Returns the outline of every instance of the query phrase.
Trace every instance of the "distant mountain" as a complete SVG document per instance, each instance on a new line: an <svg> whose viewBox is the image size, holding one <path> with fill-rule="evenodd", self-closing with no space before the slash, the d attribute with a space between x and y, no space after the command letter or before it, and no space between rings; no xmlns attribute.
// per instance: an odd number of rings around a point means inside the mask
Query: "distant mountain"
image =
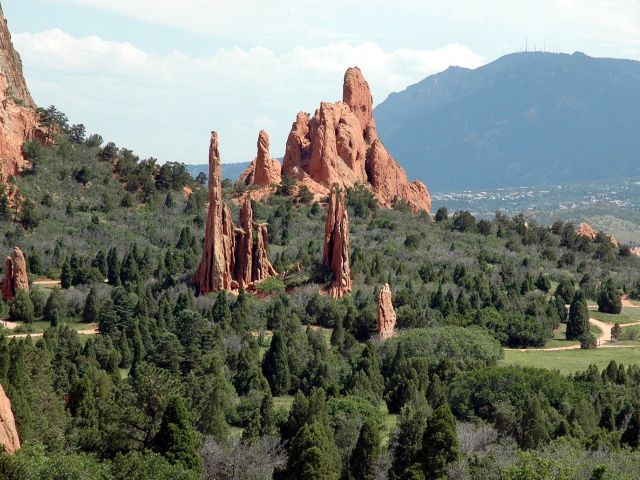
<svg viewBox="0 0 640 480"><path fill-rule="evenodd" d="M640 61L593 58L581 53L561 54L527 52L508 55L475 70L453 67L431 76L399 93L392 94L374 110L378 131L388 149L407 171L409 177L419 177L434 191L523 186L537 186L640 175Z"/></svg>
<svg viewBox="0 0 640 480"><path fill-rule="evenodd" d="M245 163L240 163L222 164L221 169L223 179L230 179L234 181L238 178L241 173L250 165L250 162L243 162ZM202 172L208 175L208 164L200 164L196 165L186 165L188 171L194 178L201 172Z"/></svg>

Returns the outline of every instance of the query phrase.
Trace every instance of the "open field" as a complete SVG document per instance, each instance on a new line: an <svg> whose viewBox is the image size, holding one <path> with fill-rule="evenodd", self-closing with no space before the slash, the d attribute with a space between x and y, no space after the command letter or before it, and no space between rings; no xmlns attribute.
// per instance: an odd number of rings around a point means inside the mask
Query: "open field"
<svg viewBox="0 0 640 480"><path fill-rule="evenodd" d="M501 364L508 365L516 365L557 370L565 374L573 373L584 370L591 364L595 364L601 369L607 366L611 360L627 365L640 362L640 348L618 348L605 347L592 350L583 350L579 349L559 351L531 351L505 350Z"/></svg>
<svg viewBox="0 0 640 480"><path fill-rule="evenodd" d="M595 310L590 310L590 315L591 317L604 322L626 324L631 323L640 322L640 308L627 307L623 307L622 311L619 315L613 314L602 313Z"/></svg>

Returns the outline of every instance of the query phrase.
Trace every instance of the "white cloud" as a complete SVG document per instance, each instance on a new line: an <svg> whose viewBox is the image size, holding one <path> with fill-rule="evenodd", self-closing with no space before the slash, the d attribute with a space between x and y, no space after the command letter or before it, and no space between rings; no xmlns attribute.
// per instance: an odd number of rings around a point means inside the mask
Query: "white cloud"
<svg viewBox="0 0 640 480"><path fill-rule="evenodd" d="M258 129L267 127L271 135L273 156L281 156L289 129L298 110L312 111L323 100L337 100L341 97L342 75L348 66L359 65L370 83L375 100L381 101L392 91L401 89L451 65L476 67L485 60L463 45L453 44L431 51L412 49L385 50L372 42L356 44L343 41L315 48L295 47L281 54L264 47L220 49L207 57L193 57L177 51L164 56L154 56L130 44L106 41L96 36L77 38L57 29L36 34L22 33L14 36L14 41L23 58L29 83L37 101L43 104L55 104L69 115L72 121L83 122L93 131L99 131L122 146L130 146L142 155L158 157L161 161L172 160L199 163L206 161L208 133L212 128L220 131L224 161L247 161L253 159Z"/></svg>

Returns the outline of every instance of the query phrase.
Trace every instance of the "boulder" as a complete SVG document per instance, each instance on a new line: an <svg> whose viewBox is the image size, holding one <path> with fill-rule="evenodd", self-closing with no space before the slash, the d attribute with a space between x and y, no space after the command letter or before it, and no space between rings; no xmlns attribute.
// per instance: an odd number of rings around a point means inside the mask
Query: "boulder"
<svg viewBox="0 0 640 480"><path fill-rule="evenodd" d="M379 339L383 341L394 335L394 330L396 322L396 314L392 302L392 297L391 290L388 284L385 284L379 294L377 304L377 331Z"/></svg>
<svg viewBox="0 0 640 480"><path fill-rule="evenodd" d="M11 255L6 258L5 264L4 275L1 288L2 300L7 301L11 300L14 298L17 291L23 289L29 292L29 284L26 260L24 255L20 248L15 247Z"/></svg>
<svg viewBox="0 0 640 480"><path fill-rule="evenodd" d="M0 446L2 446L6 452L11 453L15 452L21 446L10 399L9 399L1 384L0 386Z"/></svg>
<svg viewBox="0 0 640 480"><path fill-rule="evenodd" d="M252 259L253 253L253 212L250 199L246 199L241 209L240 216L241 227L235 229L236 233L235 242L235 273L234 277L237 281L240 288L247 288L252 282L252 269L253 263Z"/></svg>
<svg viewBox="0 0 640 480"><path fill-rule="evenodd" d="M333 280L331 285L326 293L333 298L340 298L349 293L353 287L350 269L350 247L349 224L348 214L345 205L344 194L342 190L336 191L335 189L331 194L326 218L323 259L323 264L330 269L333 275Z"/></svg>
<svg viewBox="0 0 640 480"><path fill-rule="evenodd" d="M596 231L587 223L581 223L578 227L576 231L577 235L585 237L591 240L595 239L597 235Z"/></svg>

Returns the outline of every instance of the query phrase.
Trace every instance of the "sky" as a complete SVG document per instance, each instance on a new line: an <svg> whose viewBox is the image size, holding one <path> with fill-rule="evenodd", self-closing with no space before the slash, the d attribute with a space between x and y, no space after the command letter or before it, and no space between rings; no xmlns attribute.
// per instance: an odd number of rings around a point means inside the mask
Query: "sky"
<svg viewBox="0 0 640 480"><path fill-rule="evenodd" d="M194 164L206 163L210 130L219 131L222 161L228 163L252 161L260 128L270 133L272 157L282 157L289 131L298 111L313 112L322 100L341 100L343 74L348 66L360 66L370 85L376 105L391 94L453 65L475 69L508 53L526 49L568 52L581 51L593 56L640 59L640 0L323 0L309 1L272 0L2 0L2 5L17 49L22 57L27 83L38 106L54 105L68 116L71 123L84 123L89 133L100 133L106 140L134 150L140 157Z"/></svg>

